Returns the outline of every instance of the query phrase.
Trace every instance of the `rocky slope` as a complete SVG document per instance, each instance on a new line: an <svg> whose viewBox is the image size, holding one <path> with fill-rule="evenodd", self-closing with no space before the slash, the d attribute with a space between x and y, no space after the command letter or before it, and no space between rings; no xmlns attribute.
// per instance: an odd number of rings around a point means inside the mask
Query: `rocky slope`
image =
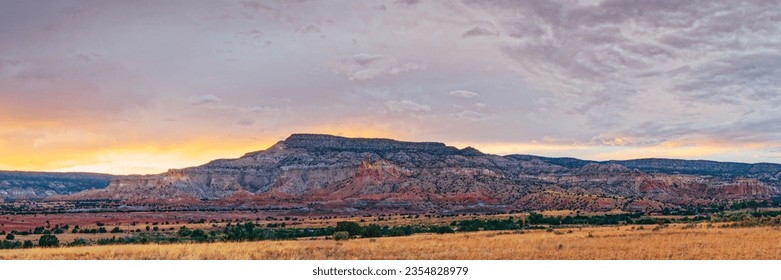
<svg viewBox="0 0 781 280"><path fill-rule="evenodd" d="M627 161L593 162L574 159L558 159L521 155L501 156L484 154L473 148L458 149L439 143L416 143L381 139L347 138L327 135L295 134L264 151L249 153L239 158L216 160L201 166L174 170L156 175L115 177L107 188L90 190L53 199L116 199L131 204L186 204L269 206L295 206L313 210L338 211L372 211L386 209L397 209L407 211L470 211L552 209L578 209L602 211L616 209L650 211L668 207L702 205L740 200L764 200L777 195L780 164L746 164L656 159Z"/></svg>
<svg viewBox="0 0 781 280"><path fill-rule="evenodd" d="M97 188L104 188L109 185L112 175L103 174L81 173L67 173L35 172L0 171L0 202L21 199L31 200L32 199L42 199L54 195L70 194L88 189Z"/></svg>

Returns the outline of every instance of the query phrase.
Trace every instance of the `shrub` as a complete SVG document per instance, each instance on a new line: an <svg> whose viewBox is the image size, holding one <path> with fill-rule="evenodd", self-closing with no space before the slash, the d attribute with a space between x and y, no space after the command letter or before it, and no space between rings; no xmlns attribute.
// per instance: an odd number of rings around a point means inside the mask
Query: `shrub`
<svg viewBox="0 0 781 280"><path fill-rule="evenodd" d="M22 247L22 243L18 241L14 241L4 240L0 242L0 249L14 249Z"/></svg>
<svg viewBox="0 0 781 280"><path fill-rule="evenodd" d="M350 238L350 236L349 232L345 231L338 231L334 233L333 238L333 239L337 241L346 240Z"/></svg>
<svg viewBox="0 0 781 280"><path fill-rule="evenodd" d="M187 228L188 227L183 226L178 230L177 234L182 237L190 236L189 235L193 232Z"/></svg>
<svg viewBox="0 0 781 280"><path fill-rule="evenodd" d="M46 235L42 235L39 240L39 246L44 247L55 247L59 245L59 241L56 236L47 234Z"/></svg>
<svg viewBox="0 0 781 280"><path fill-rule="evenodd" d="M191 236L192 239L198 242L203 242L208 241L208 236L204 231L200 229L195 229L197 230L192 231Z"/></svg>
<svg viewBox="0 0 781 280"><path fill-rule="evenodd" d="M66 245L71 246L84 246L89 244L89 243L86 239L80 238L76 238L71 242Z"/></svg>
<svg viewBox="0 0 781 280"><path fill-rule="evenodd" d="M360 225L358 223L352 222L337 222L336 231L343 231L348 232L349 236L353 236L362 234L362 229Z"/></svg>
<svg viewBox="0 0 781 280"><path fill-rule="evenodd" d="M371 238L377 237L381 237L383 236L382 231L380 226L375 224L371 224L364 227L363 228L362 237Z"/></svg>
<svg viewBox="0 0 781 280"><path fill-rule="evenodd" d="M15 235L10 233L6 235L5 239L8 240L13 240L15 239Z"/></svg>
<svg viewBox="0 0 781 280"><path fill-rule="evenodd" d="M542 224L544 221L544 216L541 214L534 212L530 212L528 217L527 219L527 223L530 224Z"/></svg>
<svg viewBox="0 0 781 280"><path fill-rule="evenodd" d="M455 232L452 227L442 225L444 226L432 226L430 229L431 232L439 234L452 233L454 233Z"/></svg>

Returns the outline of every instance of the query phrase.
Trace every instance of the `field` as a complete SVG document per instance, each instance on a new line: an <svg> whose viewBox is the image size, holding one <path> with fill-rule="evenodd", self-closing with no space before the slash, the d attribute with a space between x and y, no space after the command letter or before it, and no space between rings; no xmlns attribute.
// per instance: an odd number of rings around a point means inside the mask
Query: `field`
<svg viewBox="0 0 781 280"><path fill-rule="evenodd" d="M418 234L410 236L354 239L344 241L324 240L304 240L165 244L144 244L0 250L0 259L242 259L455 259L698 259L781 259L781 232L780 228L767 226L753 227L723 228L717 225L701 223L692 225L672 224L665 226L639 226L635 225L527 230L521 231L488 231L446 234Z"/></svg>

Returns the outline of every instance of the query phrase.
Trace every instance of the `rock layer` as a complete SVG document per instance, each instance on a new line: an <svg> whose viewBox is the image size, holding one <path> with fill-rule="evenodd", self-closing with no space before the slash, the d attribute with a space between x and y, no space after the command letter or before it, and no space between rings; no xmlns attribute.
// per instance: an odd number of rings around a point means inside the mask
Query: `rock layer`
<svg viewBox="0 0 781 280"><path fill-rule="evenodd" d="M53 195L71 194L88 189L97 188L105 188L113 176L105 174L79 173L28 172L11 171L0 171L0 202L18 200L30 200L43 199Z"/></svg>
<svg viewBox="0 0 781 280"><path fill-rule="evenodd" d="M590 162L573 159L556 159L522 155L500 156L481 153L473 148L460 149L433 142L414 143L385 139L347 138L327 135L295 134L264 151L253 152L236 159L221 159L196 167L173 170L157 175L115 177L107 188L91 190L56 199L117 199L132 204L204 204L268 206L289 205L324 210L334 209L371 210L391 208L415 211L451 211L561 209L654 211L662 208L746 200L765 200L777 194L777 180L781 170L778 165L742 166L731 172L729 163L696 167L700 162L679 160Z"/></svg>

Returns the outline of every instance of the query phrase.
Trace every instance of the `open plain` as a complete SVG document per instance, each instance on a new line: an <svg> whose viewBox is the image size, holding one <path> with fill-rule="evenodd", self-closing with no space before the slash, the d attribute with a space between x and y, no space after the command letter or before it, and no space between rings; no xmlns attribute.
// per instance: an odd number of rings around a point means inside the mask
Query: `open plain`
<svg viewBox="0 0 781 280"><path fill-rule="evenodd" d="M781 229L774 227L725 228L718 225L704 224L673 224L666 226L620 226L560 228L553 230L495 231L443 234L420 234L402 237L365 238L342 241L320 239L314 240L300 240L167 244L142 244L0 250L0 259L97 259L102 260L165 259L196 259L200 260L227 259L274 259L278 260L321 259L468 259L520 259L524 260L585 259L630 259L653 260L680 259L781 259Z"/></svg>

